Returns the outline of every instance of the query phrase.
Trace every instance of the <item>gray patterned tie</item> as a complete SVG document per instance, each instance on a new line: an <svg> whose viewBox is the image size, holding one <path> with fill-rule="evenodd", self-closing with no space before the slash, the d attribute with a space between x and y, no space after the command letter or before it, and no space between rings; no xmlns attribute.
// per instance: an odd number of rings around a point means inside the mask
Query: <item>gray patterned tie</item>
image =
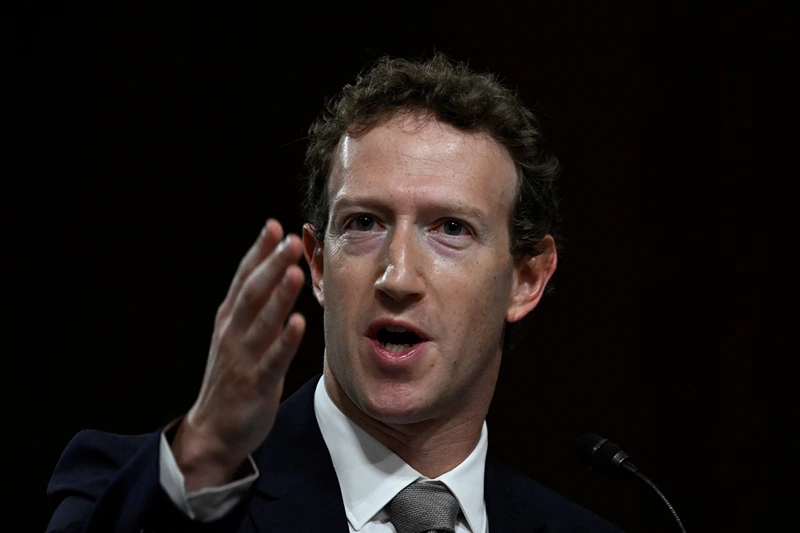
<svg viewBox="0 0 800 533"><path fill-rule="evenodd" d="M416 482L408 486L397 494L389 503L387 508L391 521L398 533L454 533L456 520L460 509L456 498L444 484L432 482Z"/></svg>

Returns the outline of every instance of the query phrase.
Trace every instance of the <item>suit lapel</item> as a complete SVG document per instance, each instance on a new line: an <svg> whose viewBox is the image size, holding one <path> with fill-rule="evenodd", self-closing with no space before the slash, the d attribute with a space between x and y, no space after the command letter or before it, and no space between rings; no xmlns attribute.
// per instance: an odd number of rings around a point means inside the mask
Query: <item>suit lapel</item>
<svg viewBox="0 0 800 533"><path fill-rule="evenodd" d="M537 513L531 509L531 499L535 496L520 483L521 475L500 463L489 454L486 462L484 488L485 499L489 524L489 533L543 533L547 531L547 526L543 518Z"/></svg>
<svg viewBox="0 0 800 533"><path fill-rule="evenodd" d="M250 516L258 533L277 533L303 531L326 531L347 533L348 527L340 489L333 465L316 420L313 402L315 388L319 378L315 378L307 383L281 405L275 424L269 436L254 455L260 472L256 493L250 507Z"/></svg>

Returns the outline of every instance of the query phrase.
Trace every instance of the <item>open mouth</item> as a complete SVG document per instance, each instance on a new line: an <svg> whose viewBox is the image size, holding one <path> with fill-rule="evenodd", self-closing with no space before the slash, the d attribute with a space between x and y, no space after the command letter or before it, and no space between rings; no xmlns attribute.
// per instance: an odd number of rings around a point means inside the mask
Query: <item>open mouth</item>
<svg viewBox="0 0 800 533"><path fill-rule="evenodd" d="M422 341L419 335L405 328L393 326L386 326L378 330L377 335L377 339L385 350L395 353L399 353L407 350Z"/></svg>

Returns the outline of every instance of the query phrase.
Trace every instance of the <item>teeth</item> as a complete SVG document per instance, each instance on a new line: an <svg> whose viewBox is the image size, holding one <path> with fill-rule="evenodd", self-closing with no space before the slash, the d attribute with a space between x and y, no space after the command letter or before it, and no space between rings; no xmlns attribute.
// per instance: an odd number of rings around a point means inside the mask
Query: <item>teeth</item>
<svg viewBox="0 0 800 533"><path fill-rule="evenodd" d="M390 332L405 332L410 331L406 328L397 326L392 326L390 325L385 327L386 330Z"/></svg>
<svg viewBox="0 0 800 533"><path fill-rule="evenodd" d="M395 353L399 353L406 350L411 346L408 344L401 344L387 343L383 345L385 349L391 352Z"/></svg>

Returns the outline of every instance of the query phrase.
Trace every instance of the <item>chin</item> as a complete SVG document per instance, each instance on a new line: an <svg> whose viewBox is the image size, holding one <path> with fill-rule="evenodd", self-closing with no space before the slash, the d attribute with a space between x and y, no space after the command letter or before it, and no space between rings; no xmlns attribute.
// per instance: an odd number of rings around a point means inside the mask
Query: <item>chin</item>
<svg viewBox="0 0 800 533"><path fill-rule="evenodd" d="M381 422L389 424L407 424L419 422L431 418L432 406L416 388L408 384L400 384L384 383L365 392L364 390L360 407L370 417Z"/></svg>

